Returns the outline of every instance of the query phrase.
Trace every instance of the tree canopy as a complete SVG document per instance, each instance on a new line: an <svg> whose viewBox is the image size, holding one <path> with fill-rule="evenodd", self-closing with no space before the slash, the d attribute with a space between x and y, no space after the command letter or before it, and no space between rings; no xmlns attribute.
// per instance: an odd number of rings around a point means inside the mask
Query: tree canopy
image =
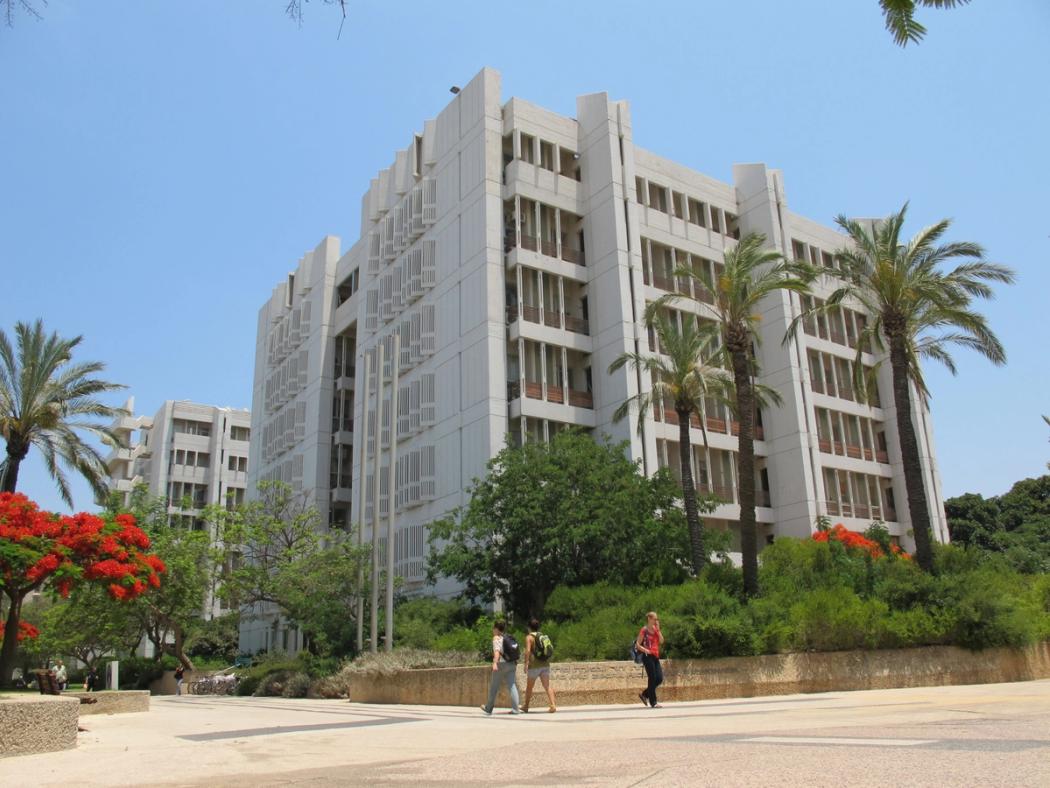
<svg viewBox="0 0 1050 788"><path fill-rule="evenodd" d="M598 442L575 430L558 433L549 443L532 443L503 449L489 464L487 477L473 481L467 506L430 527L432 550L428 567L431 582L443 574L464 583L466 597L488 603L500 597L509 609L521 615L541 613L548 595L557 585L581 585L605 580L629 584L676 581L685 577L689 561L689 538L682 513L677 504L681 491L665 470L648 479L625 455L624 445Z"/></svg>

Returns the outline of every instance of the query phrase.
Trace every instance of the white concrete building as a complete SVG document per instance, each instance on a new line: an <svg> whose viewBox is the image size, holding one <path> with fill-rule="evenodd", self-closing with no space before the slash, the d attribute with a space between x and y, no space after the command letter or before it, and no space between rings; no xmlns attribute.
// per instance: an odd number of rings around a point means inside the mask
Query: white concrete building
<svg viewBox="0 0 1050 788"><path fill-rule="evenodd" d="M153 417L133 415L135 403L133 396L123 406L131 415L118 418L112 426L127 448L113 448L106 458L110 488L123 495L125 503L136 485L146 485L152 496L166 498L170 520L198 530L207 527L200 517L202 507L213 504L221 504L231 508L245 500L247 486L251 415L249 411L200 404L184 401L165 401ZM208 602L207 615L217 614L221 609L217 601Z"/></svg>
<svg viewBox="0 0 1050 788"><path fill-rule="evenodd" d="M397 570L410 590L422 587L427 523L465 501L465 489L506 441L540 440L572 424L629 443L629 453L650 473L665 465L678 472L675 413L655 409L638 433L635 418L613 423L612 413L625 398L651 385L629 368L610 375L606 369L623 351L659 350L641 320L646 303L669 291L689 292L671 273L684 264L715 271L740 234L758 231L781 253L827 266L845 236L789 210L783 174L760 164L736 165L733 184L718 181L634 145L628 104L597 93L578 98L576 118L565 117L515 98L503 103L497 72L481 71L434 120L428 120L372 182L362 201L361 238L341 257L337 239L328 237L280 284L259 315L250 481L280 477L308 493L334 528L360 520L363 481L365 538L372 536L375 450L384 469L390 465L390 407L386 405L376 446L374 373L367 417L363 412L361 381L364 356L386 342L386 380L394 334L400 335L395 506ZM866 318L856 309L811 324L786 346L781 339L803 305L796 294L770 296L764 309L759 352L763 383L780 391L784 405L762 410L757 443L759 526L767 541L777 534L808 536L821 514L859 531L880 518L904 546L912 546L887 364L879 370L880 403L858 404L850 386L858 328ZM699 428L693 432L695 479L725 501L706 521L739 537L734 428L729 414L712 405L708 415L710 450L705 452ZM915 412L936 539L948 539L928 413ZM683 302L674 312L676 320L697 320L713 314L705 303ZM381 471L379 502L383 543L391 497L385 469ZM813 296L827 296L832 285L822 280ZM364 469L359 442L368 423Z"/></svg>

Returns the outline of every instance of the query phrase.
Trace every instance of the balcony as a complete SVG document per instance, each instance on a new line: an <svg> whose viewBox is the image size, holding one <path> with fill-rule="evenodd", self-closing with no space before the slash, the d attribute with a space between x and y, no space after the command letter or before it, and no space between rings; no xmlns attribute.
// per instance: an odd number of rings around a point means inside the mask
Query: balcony
<svg viewBox="0 0 1050 788"><path fill-rule="evenodd" d="M875 450L875 458L877 462L885 464L889 464L888 456L888 452L880 450Z"/></svg>
<svg viewBox="0 0 1050 788"><path fill-rule="evenodd" d="M586 257L583 250L574 248L568 245L562 245L559 256L558 245L555 241L542 240L536 236L522 232L519 245L513 232L506 234L504 238L504 252L509 254L515 248L520 248L528 251L537 252L549 258L562 260L568 263L581 266L586 265Z"/></svg>
<svg viewBox="0 0 1050 788"><path fill-rule="evenodd" d="M585 319L576 317L569 315L565 315L565 329L571 332L589 336L589 321Z"/></svg>
<svg viewBox="0 0 1050 788"><path fill-rule="evenodd" d="M593 396L591 392L572 389L548 384L546 388L546 401L555 404L568 404L569 406L589 409L593 409ZM544 400L542 383L525 381L524 385L526 397L530 399ZM516 381L507 383L507 401L512 401L520 398L522 389L520 382Z"/></svg>

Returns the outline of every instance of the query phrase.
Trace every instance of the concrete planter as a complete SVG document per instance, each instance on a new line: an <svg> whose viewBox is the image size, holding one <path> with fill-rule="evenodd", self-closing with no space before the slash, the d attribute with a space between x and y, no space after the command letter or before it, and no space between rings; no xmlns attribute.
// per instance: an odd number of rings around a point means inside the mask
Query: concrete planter
<svg viewBox="0 0 1050 788"><path fill-rule="evenodd" d="M997 648L974 652L954 647L936 647L894 650L804 653L698 660L664 660L665 681L659 691L661 700L682 701L818 692L1006 682L1050 678L1050 642L1022 649ZM392 676L372 675L353 676L350 683L350 699L357 702L426 705L475 706L484 703L491 674L490 666L405 671ZM554 663L551 672L559 706L636 702L647 681L641 666L626 662ZM518 669L518 690L525 688L523 671ZM545 702L541 687L537 684L540 702Z"/></svg>
<svg viewBox="0 0 1050 788"><path fill-rule="evenodd" d="M0 757L50 752L75 748L77 741L78 719L80 708L79 700L73 697L33 695L0 696Z"/></svg>

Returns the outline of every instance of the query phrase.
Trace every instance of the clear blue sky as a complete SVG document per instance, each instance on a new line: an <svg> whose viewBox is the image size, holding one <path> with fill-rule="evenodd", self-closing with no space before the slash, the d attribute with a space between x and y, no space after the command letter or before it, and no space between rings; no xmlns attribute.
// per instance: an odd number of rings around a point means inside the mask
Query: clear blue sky
<svg viewBox="0 0 1050 788"><path fill-rule="evenodd" d="M992 259L1015 267L1020 280L985 308L1010 357L1004 369L960 350L958 379L935 367L928 371L944 491L999 494L1020 478L1045 473L1050 447L1040 413L1050 413L1049 333L1050 141L1050 5L1043 0L978 0L960 10L920 12L931 33L923 45L900 50L884 31L876 0L689 2L353 2L340 41L338 10L311 1L301 30L283 15L285 0L198 2L49 0L42 22L19 15L14 29L0 28L0 326L39 317L63 335L84 334L82 358L105 360L109 379L127 384L140 412L151 413L169 397L250 408L257 310L280 278L327 232L341 236L345 250L358 235L360 196L371 179L449 99L448 86L465 83L486 64L502 72L505 99L513 95L573 115L576 95L600 90L631 102L636 143L728 182L733 162L763 161L784 171L790 206L825 224L838 214L881 217L911 199L912 231L941 217L954 217L953 238L981 242ZM19 487L49 508L64 508L33 452ZM77 507L93 505L85 485L76 484Z"/></svg>

